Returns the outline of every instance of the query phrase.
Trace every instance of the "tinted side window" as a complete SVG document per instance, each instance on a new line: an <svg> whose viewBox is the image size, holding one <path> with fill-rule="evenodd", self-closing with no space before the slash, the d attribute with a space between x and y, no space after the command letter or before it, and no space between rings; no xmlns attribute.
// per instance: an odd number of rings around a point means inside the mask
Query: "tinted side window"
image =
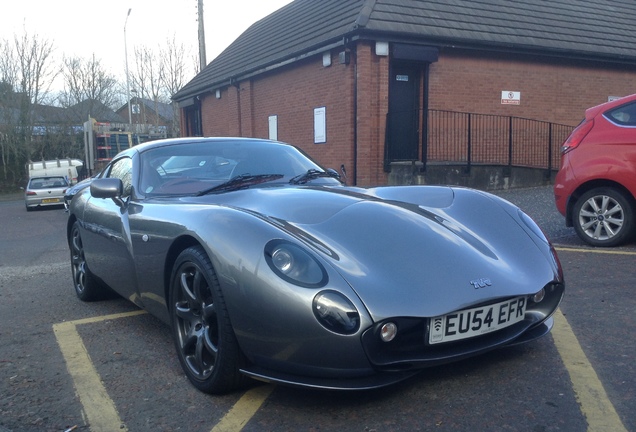
<svg viewBox="0 0 636 432"><path fill-rule="evenodd" d="M617 124L627 126L636 126L636 103L631 103L629 104L623 105L605 113L605 116L611 121Z"/></svg>
<svg viewBox="0 0 636 432"><path fill-rule="evenodd" d="M122 158L112 164L107 176L111 178L118 178L122 180L123 186L123 197L127 197L130 196L132 188L132 160L129 158Z"/></svg>

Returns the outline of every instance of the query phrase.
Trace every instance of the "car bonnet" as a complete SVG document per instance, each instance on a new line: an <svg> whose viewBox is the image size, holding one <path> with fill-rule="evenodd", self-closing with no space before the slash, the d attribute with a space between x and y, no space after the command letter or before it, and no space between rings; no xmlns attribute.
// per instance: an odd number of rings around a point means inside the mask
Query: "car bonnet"
<svg viewBox="0 0 636 432"><path fill-rule="evenodd" d="M316 252L344 278L365 304L374 320L395 316L436 316L476 304L512 296L533 294L559 276L554 262L549 259L549 244L525 225L513 206L502 205L502 201L486 194L470 190L428 186L378 189L319 188L255 189L233 203L257 212L315 248ZM486 280L490 283L476 289L474 280Z"/></svg>

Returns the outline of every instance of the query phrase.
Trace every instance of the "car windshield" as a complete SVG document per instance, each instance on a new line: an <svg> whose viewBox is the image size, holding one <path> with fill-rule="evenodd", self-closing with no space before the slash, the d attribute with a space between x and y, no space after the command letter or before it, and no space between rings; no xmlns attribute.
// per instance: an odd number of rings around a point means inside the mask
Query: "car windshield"
<svg viewBox="0 0 636 432"><path fill-rule="evenodd" d="M141 173L139 183L139 189L145 196L174 195L195 195L205 193L220 193L253 186L264 186L284 183L311 170L325 171L295 147L283 144L256 140L230 140L224 141L182 143L145 150L140 156ZM337 185L341 183L336 179L317 177L316 183Z"/></svg>
<svg viewBox="0 0 636 432"><path fill-rule="evenodd" d="M31 178L28 188L35 190L39 189L62 188L68 186L68 182L64 177L60 176L52 176L48 177Z"/></svg>

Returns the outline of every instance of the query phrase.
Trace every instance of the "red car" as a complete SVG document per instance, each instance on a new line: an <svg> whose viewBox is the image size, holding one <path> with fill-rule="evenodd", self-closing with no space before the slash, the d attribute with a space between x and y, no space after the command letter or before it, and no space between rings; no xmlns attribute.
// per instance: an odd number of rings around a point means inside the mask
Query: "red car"
<svg viewBox="0 0 636 432"><path fill-rule="evenodd" d="M584 120L573 131L562 146L562 155L561 166L555 180L554 189L556 205L560 213L565 216L566 226L573 226L579 237L590 245L606 247L619 245L632 239L636 231L636 132L636 94L628 96L587 109Z"/></svg>

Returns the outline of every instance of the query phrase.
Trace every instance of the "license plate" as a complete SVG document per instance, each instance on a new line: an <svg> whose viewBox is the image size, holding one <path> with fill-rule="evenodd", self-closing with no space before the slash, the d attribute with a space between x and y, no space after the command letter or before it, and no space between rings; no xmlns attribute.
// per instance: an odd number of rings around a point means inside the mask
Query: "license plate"
<svg viewBox="0 0 636 432"><path fill-rule="evenodd" d="M512 325L524 319L526 305L526 297L520 297L495 304L456 312L442 316L432 318L430 322L429 343L434 344L454 341L474 337L495 331Z"/></svg>
<svg viewBox="0 0 636 432"><path fill-rule="evenodd" d="M58 198L49 198L47 199L42 199L42 203L53 203L60 202L60 199Z"/></svg>

